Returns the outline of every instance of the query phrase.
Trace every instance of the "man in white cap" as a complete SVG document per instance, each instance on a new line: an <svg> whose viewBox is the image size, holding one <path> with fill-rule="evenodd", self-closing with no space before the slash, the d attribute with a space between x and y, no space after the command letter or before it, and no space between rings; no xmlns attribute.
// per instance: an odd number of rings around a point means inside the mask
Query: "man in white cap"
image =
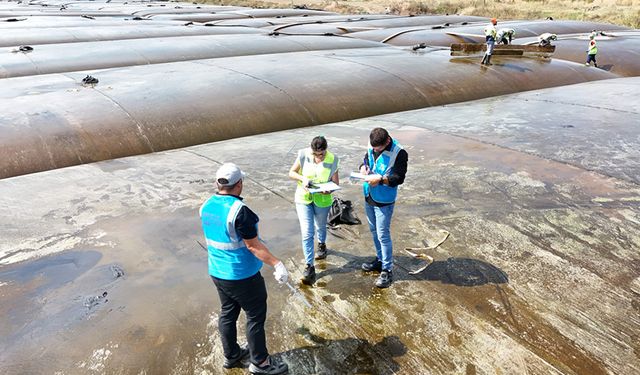
<svg viewBox="0 0 640 375"><path fill-rule="evenodd" d="M270 356L267 349L264 327L267 309L267 293L264 280L260 272L263 262L275 267L274 276L280 284L288 281L288 273L282 262L271 253L258 237L258 216L243 203L241 196L245 174L234 163L225 163L217 170L216 179L218 193L209 198L200 208L200 215L207 244L209 273L217 289L221 303L221 310L218 323L225 358L223 368L237 367L245 356L250 355L251 359L249 370L252 374L282 374L288 371L288 366ZM246 333L248 344L242 347L237 342L237 321L240 311L244 309L246 317Z"/></svg>

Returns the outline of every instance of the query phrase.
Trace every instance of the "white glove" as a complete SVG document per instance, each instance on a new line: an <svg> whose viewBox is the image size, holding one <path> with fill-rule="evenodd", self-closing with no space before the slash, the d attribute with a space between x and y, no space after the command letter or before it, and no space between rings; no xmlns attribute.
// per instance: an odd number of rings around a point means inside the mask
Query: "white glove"
<svg viewBox="0 0 640 375"><path fill-rule="evenodd" d="M280 261L273 267L275 268L274 275L275 279L281 284L283 284L287 282L288 278L288 272L285 267L283 263Z"/></svg>

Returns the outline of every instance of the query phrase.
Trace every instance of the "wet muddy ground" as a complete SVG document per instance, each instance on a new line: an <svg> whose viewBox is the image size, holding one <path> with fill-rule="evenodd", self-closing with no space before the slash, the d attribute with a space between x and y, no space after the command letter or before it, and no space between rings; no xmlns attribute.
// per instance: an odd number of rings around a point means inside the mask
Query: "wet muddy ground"
<svg viewBox="0 0 640 375"><path fill-rule="evenodd" d="M235 161L247 171L246 201L260 216L261 234L273 252L282 258L296 281L304 266L293 199L294 185L285 175L297 152L319 133L328 137L330 149L341 158L342 198L354 201L357 215L366 222L359 185L347 182L348 173L356 168L365 151L368 132L375 126L384 126L409 150L409 174L400 192L392 226L395 254L394 285L383 291L372 286L376 275L360 272L360 264L375 255L367 225L344 226L331 232L328 259L317 262L318 280L313 287L297 285L313 308L308 308L273 280L269 267L262 269L269 289L268 343L271 351L288 362L292 374L483 374L496 373L631 374L640 372L640 167L638 160L640 111L637 101L616 96L616 92L634 93L639 85L633 79L612 84L605 82L540 91L291 131L273 133L166 152L63 169L0 181L0 318L0 373L114 374L165 373L247 373L246 369L223 370L217 327L218 298L207 273L197 210L213 190L213 175L220 162ZM441 239L443 229L451 234L439 248L424 251L435 260L421 274L409 274L426 263L402 251L406 247L424 247ZM593 91L618 99L607 102L606 108L575 93Z"/></svg>

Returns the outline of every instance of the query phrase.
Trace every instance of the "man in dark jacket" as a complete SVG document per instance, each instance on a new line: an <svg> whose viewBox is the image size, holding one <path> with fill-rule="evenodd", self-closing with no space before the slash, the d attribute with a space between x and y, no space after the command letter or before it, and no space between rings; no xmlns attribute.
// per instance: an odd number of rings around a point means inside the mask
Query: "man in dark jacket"
<svg viewBox="0 0 640 375"><path fill-rule="evenodd" d="M390 231L391 220L397 195L398 186L404 182L407 169L408 154L398 142L390 137L389 133L384 128L374 128L370 134L370 145L359 172L366 175L363 186L365 201L365 209L376 252L376 259L371 262L362 264L362 270L367 271L376 271L381 273L375 284L379 288L388 288L393 281L392 272L393 265L392 242Z"/></svg>

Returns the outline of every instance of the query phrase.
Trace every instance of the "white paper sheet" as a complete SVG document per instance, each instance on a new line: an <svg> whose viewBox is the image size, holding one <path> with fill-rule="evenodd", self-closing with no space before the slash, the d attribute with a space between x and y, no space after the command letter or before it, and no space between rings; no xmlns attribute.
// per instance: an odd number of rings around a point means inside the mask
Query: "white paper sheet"
<svg viewBox="0 0 640 375"><path fill-rule="evenodd" d="M335 191L341 189L341 187L330 180L328 183L313 184L307 189L311 193L326 192L330 192Z"/></svg>

